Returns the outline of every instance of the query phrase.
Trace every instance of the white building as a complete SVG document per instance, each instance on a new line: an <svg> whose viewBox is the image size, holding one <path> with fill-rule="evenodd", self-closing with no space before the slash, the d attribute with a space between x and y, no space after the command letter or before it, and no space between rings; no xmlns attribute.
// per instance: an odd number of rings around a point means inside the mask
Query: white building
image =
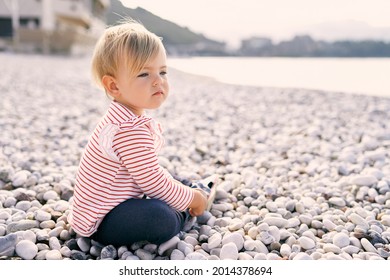
<svg viewBox="0 0 390 280"><path fill-rule="evenodd" d="M17 51L39 52L50 53L71 53L78 52L93 45L98 37L105 28L105 14L109 6L109 0L0 0L0 48L12 48Z"/></svg>

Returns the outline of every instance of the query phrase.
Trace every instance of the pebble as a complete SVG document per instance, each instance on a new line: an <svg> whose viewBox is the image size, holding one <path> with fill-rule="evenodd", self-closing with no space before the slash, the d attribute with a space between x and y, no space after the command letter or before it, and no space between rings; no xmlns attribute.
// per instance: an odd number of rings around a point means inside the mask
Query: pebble
<svg viewBox="0 0 390 280"><path fill-rule="evenodd" d="M333 236L333 244L339 247L340 248L346 247L346 246L350 245L350 240L348 235L342 232L338 233Z"/></svg>
<svg viewBox="0 0 390 280"><path fill-rule="evenodd" d="M375 176L369 175L358 175L352 178L351 179L351 184L354 184L360 186L370 186L378 182L378 180Z"/></svg>
<svg viewBox="0 0 390 280"><path fill-rule="evenodd" d="M207 260L207 257L204 255L198 252L193 252L189 254L185 257L185 260Z"/></svg>
<svg viewBox="0 0 390 280"><path fill-rule="evenodd" d="M117 250L113 245L109 245L104 247L103 247L101 251L101 259L113 259L117 258L118 255Z"/></svg>
<svg viewBox="0 0 390 280"><path fill-rule="evenodd" d="M141 242L127 246L104 246L88 238L77 236L67 221L75 183L75 176L82 148L86 143L93 125L106 109L107 101L102 91L90 87L87 60L83 58L68 59L60 57L0 53L1 70L2 107L0 111L0 142L3 148L0 153L0 258L85 260L89 259L174 260L205 260L218 259L245 260L272 260L282 258L292 260L389 259L390 221L390 163L389 153L390 129L387 121L390 117L390 100L385 98L297 89L257 88L223 84L171 70L170 76L179 94L170 96L170 102L156 111L151 111L169 132L164 134L167 143L161 152L160 163L173 173L195 179L218 173L223 179L216 192L216 199L210 211L205 212L189 232L182 232L161 245ZM64 87L70 79L78 85L75 94L69 94L69 89ZM55 90L58 94L41 96L48 88ZM9 81L19 80L17 88L9 86ZM56 78L49 80L45 79L49 74ZM211 111L209 104L217 104ZM75 67L86 71L74 71ZM31 112L25 116L19 112ZM188 108L188 99L193 103Z"/></svg>
<svg viewBox="0 0 390 280"><path fill-rule="evenodd" d="M13 248L16 244L18 240L18 238L17 234L13 233L10 234L6 236L0 237L0 254L1 254Z"/></svg>
<svg viewBox="0 0 390 280"><path fill-rule="evenodd" d="M165 251L169 250L167 249L175 248L177 244L180 240L181 239L177 236L174 236L174 237L164 243L160 245L158 249L158 253L159 255L163 255Z"/></svg>
<svg viewBox="0 0 390 280"><path fill-rule="evenodd" d="M32 260L36 256L38 252L38 248L36 244L29 240L23 240L16 244L16 246L15 251L17 255L24 259L25 260Z"/></svg>
<svg viewBox="0 0 390 280"><path fill-rule="evenodd" d="M222 241L222 248L225 244L230 243L236 244L235 245L238 251L239 251L243 248L244 244L244 239L242 235L237 232L232 232L234 233L227 233L223 236Z"/></svg>
<svg viewBox="0 0 390 280"><path fill-rule="evenodd" d="M60 260L62 259L62 255L60 251L58 250L50 250L52 251L48 251L45 255L46 260Z"/></svg>
<svg viewBox="0 0 390 280"><path fill-rule="evenodd" d="M171 260L184 260L185 258L185 254L179 250L178 249L174 249L171 254L170 257Z"/></svg>
<svg viewBox="0 0 390 280"><path fill-rule="evenodd" d="M222 246L220 254L220 259L223 260L237 260L238 258L238 249L235 243L233 242L228 242Z"/></svg>
<svg viewBox="0 0 390 280"><path fill-rule="evenodd" d="M304 252L300 252L294 256L293 260L313 260L313 258L311 256Z"/></svg>
<svg viewBox="0 0 390 280"><path fill-rule="evenodd" d="M211 236L209 237L208 242L208 248L211 249L219 247L222 241L222 236L218 231Z"/></svg>
<svg viewBox="0 0 390 280"><path fill-rule="evenodd" d="M307 250L312 249L314 248L316 244L315 241L308 237L304 236L303 236L298 239L299 244L303 249Z"/></svg>
<svg viewBox="0 0 390 280"><path fill-rule="evenodd" d="M368 252L370 252L377 253L377 249L365 238L362 238L361 240L361 244L364 249Z"/></svg>
<svg viewBox="0 0 390 280"><path fill-rule="evenodd" d="M349 218L353 223L362 227L365 229L368 229L369 227L369 225L367 221L363 218L357 214L353 213L349 216Z"/></svg>

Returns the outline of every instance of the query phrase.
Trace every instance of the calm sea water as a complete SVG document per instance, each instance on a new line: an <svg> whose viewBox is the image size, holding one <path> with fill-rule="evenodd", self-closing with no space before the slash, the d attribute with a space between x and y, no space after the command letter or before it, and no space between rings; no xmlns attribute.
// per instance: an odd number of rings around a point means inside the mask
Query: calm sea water
<svg viewBox="0 0 390 280"><path fill-rule="evenodd" d="M194 57L190 58L168 58L168 65L179 70L190 73L199 75L212 77L219 81L228 83L269 87L285 87L314 89L371 95L389 97L390 99L390 58L253 58L231 57Z"/></svg>

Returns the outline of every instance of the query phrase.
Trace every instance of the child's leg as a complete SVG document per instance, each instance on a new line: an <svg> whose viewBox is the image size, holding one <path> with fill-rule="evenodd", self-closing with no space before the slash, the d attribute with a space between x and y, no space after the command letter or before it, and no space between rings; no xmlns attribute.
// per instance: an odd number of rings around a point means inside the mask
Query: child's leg
<svg viewBox="0 0 390 280"><path fill-rule="evenodd" d="M119 205L109 212L103 220L95 234L91 238L103 244L122 245L129 245L135 242L146 240L155 244L160 244L168 240L180 232L183 226L184 220L184 215L168 206L165 202L155 199L129 199Z"/></svg>

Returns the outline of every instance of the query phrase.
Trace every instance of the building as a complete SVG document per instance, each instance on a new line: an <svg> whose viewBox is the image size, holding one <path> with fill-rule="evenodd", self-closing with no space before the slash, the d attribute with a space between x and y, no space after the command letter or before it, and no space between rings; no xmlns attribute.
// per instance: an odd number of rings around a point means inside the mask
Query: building
<svg viewBox="0 0 390 280"><path fill-rule="evenodd" d="M105 28L105 15L110 4L108 0L0 0L0 49L12 49L16 51L27 52L60 53L78 53L91 47Z"/></svg>
<svg viewBox="0 0 390 280"><path fill-rule="evenodd" d="M252 37L241 41L241 46L239 51L240 55L256 56L265 53L271 48L272 48L273 44L271 39L264 37Z"/></svg>

